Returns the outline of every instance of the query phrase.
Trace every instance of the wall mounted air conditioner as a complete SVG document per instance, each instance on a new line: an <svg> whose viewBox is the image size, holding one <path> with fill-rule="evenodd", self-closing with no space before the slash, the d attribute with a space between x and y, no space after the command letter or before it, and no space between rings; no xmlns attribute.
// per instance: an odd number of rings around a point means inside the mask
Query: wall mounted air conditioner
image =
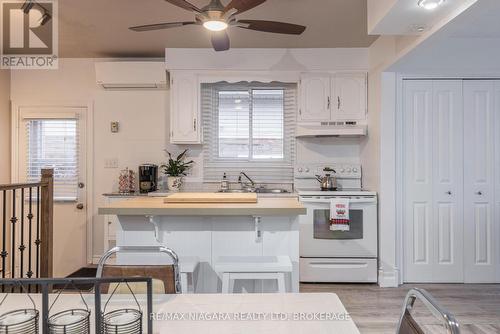
<svg viewBox="0 0 500 334"><path fill-rule="evenodd" d="M140 89L144 90L153 89L167 89L168 77L164 62L131 61L119 61L115 62L99 62L95 63L97 85L107 90L129 90Z"/></svg>

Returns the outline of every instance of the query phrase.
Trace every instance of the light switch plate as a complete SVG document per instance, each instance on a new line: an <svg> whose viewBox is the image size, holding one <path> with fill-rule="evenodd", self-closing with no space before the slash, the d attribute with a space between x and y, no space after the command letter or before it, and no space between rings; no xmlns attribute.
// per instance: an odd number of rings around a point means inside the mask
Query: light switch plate
<svg viewBox="0 0 500 334"><path fill-rule="evenodd" d="M119 122L117 121L112 121L110 126L111 130L112 133L116 133L119 132Z"/></svg>
<svg viewBox="0 0 500 334"><path fill-rule="evenodd" d="M104 163L104 167L107 168L118 168L118 159L116 158L113 158L109 159L105 159Z"/></svg>

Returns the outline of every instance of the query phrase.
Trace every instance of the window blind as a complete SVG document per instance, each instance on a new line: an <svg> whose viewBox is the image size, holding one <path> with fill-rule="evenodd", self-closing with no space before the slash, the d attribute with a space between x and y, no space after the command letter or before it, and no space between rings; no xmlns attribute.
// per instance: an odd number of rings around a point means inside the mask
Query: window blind
<svg viewBox="0 0 500 334"><path fill-rule="evenodd" d="M54 168L54 199L58 201L76 201L78 190L79 142L78 123L77 119L30 119L26 121L27 145L26 151L27 157L26 171L28 182L39 182L42 168Z"/></svg>
<svg viewBox="0 0 500 334"><path fill-rule="evenodd" d="M225 83L201 84L201 103L203 120L204 150L204 166L203 173L205 182L220 181L224 173L228 174L230 180L235 181L240 172L244 171L257 182L266 183L293 183L293 165L295 154L295 120L297 107L296 96L296 85L284 83L239 83L231 84Z"/></svg>

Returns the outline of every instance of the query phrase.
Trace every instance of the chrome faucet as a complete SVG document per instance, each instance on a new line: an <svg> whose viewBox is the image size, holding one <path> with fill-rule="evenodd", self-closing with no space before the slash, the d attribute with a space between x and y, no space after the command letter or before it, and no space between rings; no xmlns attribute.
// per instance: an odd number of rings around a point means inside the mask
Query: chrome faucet
<svg viewBox="0 0 500 334"><path fill-rule="evenodd" d="M241 188L251 188L253 191L255 188L255 183L247 174L242 171L242 173L241 171L238 178L238 182L241 186ZM243 176L249 181L251 186L250 187L244 186L243 182L242 181L242 176Z"/></svg>

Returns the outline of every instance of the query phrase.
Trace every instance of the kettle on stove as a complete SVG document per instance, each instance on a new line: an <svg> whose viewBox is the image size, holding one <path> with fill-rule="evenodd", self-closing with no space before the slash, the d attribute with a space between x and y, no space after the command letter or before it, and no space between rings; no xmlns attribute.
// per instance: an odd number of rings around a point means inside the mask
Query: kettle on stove
<svg viewBox="0 0 500 334"><path fill-rule="evenodd" d="M335 170L329 167L325 167L322 171L327 172L324 176L316 175L316 179L320 182L322 191L333 191L337 190L337 178L336 176L331 174L331 173L336 174Z"/></svg>

